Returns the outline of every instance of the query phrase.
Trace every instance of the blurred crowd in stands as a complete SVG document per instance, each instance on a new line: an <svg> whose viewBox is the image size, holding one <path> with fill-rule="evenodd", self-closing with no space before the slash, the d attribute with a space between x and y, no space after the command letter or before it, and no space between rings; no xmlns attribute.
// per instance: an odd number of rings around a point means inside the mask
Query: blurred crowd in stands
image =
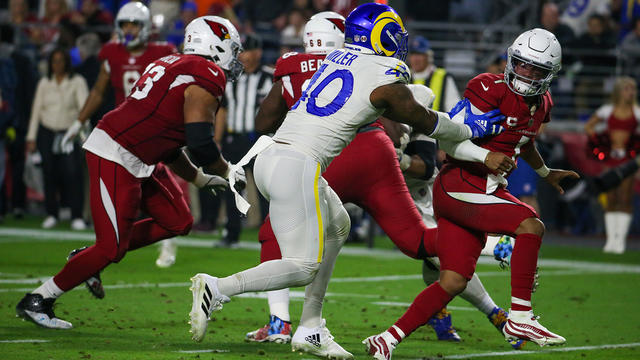
<svg viewBox="0 0 640 360"><path fill-rule="evenodd" d="M486 71L501 73L506 63L505 49L523 28L542 27L554 33L563 47L563 68L552 88L555 103L554 122L568 124L564 126L550 126L541 137L541 151L550 167L575 168L585 174L596 174L608 165L590 156L584 124L602 105L611 101L610 96L619 77L627 75L634 87L640 76L640 2L619 0L559 0L555 1L477 0L392 0L388 2L401 14L412 36L421 35L429 40L418 48L437 66L446 68L460 90L473 75ZM85 200L73 194L84 185L74 181L74 175L61 177L60 172L74 173L73 167L84 168L80 149L72 152L69 159L56 158L53 166L38 166L57 154L36 154L36 134L33 111L44 112L34 101L40 79L55 76L54 63L61 63L60 71L68 75L68 83L49 86L49 91L65 92L65 111L77 112L96 80L100 67L97 55L102 45L113 38L114 18L125 0L0 0L0 185L0 216L12 215L20 219L25 212L46 215L60 207L72 208L70 219L90 219L85 206L83 215L80 203ZM279 56L289 51L302 49L302 31L309 16L321 11L332 10L345 16L363 0L147 0L153 26L152 40L165 40L181 48L184 27L195 17L209 14L228 18L242 34L252 34L250 49L260 48L259 62L262 69L272 67ZM544 220L550 229L582 234L604 232L601 209L607 205L597 199L578 204L566 201L541 185L536 194ZM206 231L215 229L217 212L201 208L206 223L199 227ZM108 98L91 121L94 125L103 114L113 108L113 98ZM43 196L44 188L52 189L54 198ZM200 195L202 207L210 203ZM608 131L604 129L589 128L589 132ZM220 134L219 143L224 148L224 135ZM455 62L466 64L456 71ZM77 221L74 229L85 228ZM640 227L640 220L633 224Z"/></svg>

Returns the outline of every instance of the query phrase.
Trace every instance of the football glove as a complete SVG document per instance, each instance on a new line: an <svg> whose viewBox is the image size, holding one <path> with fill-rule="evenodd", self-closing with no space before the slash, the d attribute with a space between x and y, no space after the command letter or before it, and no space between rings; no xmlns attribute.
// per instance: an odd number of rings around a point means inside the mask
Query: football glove
<svg viewBox="0 0 640 360"><path fill-rule="evenodd" d="M228 186L228 182L223 178L219 176L204 173L201 169L198 169L198 172L193 182L196 187L206 189L208 190L215 196L220 192L225 190Z"/></svg>
<svg viewBox="0 0 640 360"><path fill-rule="evenodd" d="M472 138L477 138L489 135L497 135L505 129L497 123L500 122L506 118L501 113L499 109L495 109L486 113L477 115L472 112L471 108L471 104L467 98L464 98L453 107L449 114L450 118L452 118L463 109L465 110L464 115L464 124L470 128L472 133Z"/></svg>
<svg viewBox="0 0 640 360"><path fill-rule="evenodd" d="M79 133L83 126L83 125L79 120L75 120L65 133L60 142L60 146L62 150L62 152L66 154L70 153L73 149L73 142Z"/></svg>

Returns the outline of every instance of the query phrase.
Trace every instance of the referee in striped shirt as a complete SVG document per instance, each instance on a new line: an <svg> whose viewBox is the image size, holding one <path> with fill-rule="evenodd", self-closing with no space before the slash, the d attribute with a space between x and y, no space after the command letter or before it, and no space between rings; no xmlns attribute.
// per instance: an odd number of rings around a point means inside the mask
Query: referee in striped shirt
<svg viewBox="0 0 640 360"><path fill-rule="evenodd" d="M225 159L232 163L237 163L247 152L257 139L258 135L255 130L255 117L261 103L272 87L273 70L261 65L262 49L262 40L255 34L246 34L243 40L244 51L239 54L239 58L244 66L244 72L236 82L228 83L222 103L222 111L226 116L217 116L217 119L227 119L216 124L216 133L225 133L220 140L221 151ZM226 246L233 246L237 244L241 230L241 215L235 206L234 197L232 191L225 191L221 197L212 198L213 211L209 212L213 218L211 221L215 224L220 203L224 199L226 205L227 217L226 231L222 244ZM268 202L259 194L262 220L268 212ZM254 163L250 163L251 168Z"/></svg>

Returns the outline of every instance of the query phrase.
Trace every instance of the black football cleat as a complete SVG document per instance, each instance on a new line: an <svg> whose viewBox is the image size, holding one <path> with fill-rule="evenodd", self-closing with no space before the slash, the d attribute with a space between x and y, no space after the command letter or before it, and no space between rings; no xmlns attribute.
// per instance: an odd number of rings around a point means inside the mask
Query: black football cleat
<svg viewBox="0 0 640 360"><path fill-rule="evenodd" d="M105 296L105 292L101 280L100 276L100 272L97 272L88 279L84 281L88 289L93 296L99 299L103 299ZM71 260L75 256L89 247L83 247L71 251L67 257L67 261Z"/></svg>
<svg viewBox="0 0 640 360"><path fill-rule="evenodd" d="M17 305L16 310L17 316L30 321L42 327L54 329L70 329L73 327L71 323L61 319L57 318L53 311L53 306L56 299L52 298L43 298L43 296L39 294L33 294L27 293Z"/></svg>

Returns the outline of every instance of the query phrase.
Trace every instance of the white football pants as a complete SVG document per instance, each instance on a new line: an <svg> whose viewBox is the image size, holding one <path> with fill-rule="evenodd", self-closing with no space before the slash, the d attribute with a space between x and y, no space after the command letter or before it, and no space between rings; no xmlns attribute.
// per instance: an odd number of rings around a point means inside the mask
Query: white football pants
<svg viewBox="0 0 640 360"><path fill-rule="evenodd" d="M219 280L218 287L223 294L230 296L245 292L275 290L289 287L306 285L312 282L320 269L323 276L322 282L317 284L318 289L307 289L307 293L313 293L318 297L323 297L337 255L348 234L350 226L348 215L339 198L322 177L320 164L309 156L293 150L291 146L276 143L270 146L257 156L254 167L254 175L258 189L270 202L270 214L272 227L281 251L282 259L265 262L255 267ZM321 263L331 269L321 269Z"/></svg>

